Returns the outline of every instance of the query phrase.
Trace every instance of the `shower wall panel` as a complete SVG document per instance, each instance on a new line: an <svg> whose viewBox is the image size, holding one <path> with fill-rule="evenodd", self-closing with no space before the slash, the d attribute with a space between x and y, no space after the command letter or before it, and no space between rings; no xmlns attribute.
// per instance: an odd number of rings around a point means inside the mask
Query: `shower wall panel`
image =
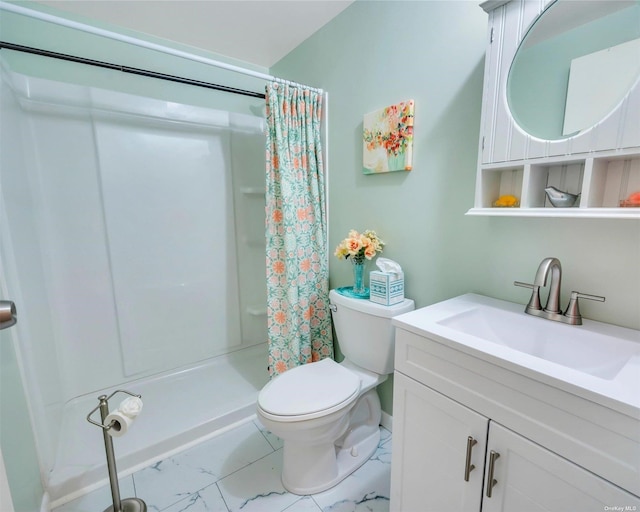
<svg viewBox="0 0 640 512"><path fill-rule="evenodd" d="M144 389L146 414L137 425L154 446L140 446L140 438L132 438L128 456L153 457L167 443L173 447L246 414L266 379L266 338L264 254L264 138L260 118L34 77L13 72L0 55L0 127L2 131L0 157L0 269L21 316L12 333L27 394L43 481L54 500L105 477L104 454L95 438L99 432L85 421L86 414L96 405L96 396L119 388ZM155 382L189 382L195 399L184 414L185 396L171 383L159 396L145 386ZM188 378L210 367L215 378L208 383ZM156 415L185 419L159 426ZM225 393L201 393L201 387L215 391L224 387Z"/></svg>
<svg viewBox="0 0 640 512"><path fill-rule="evenodd" d="M60 355L58 363L66 377L64 397L78 396L88 389L100 389L142 373L165 371L223 353L241 344L238 304L238 291L229 154L229 134L219 126L192 125L182 120L153 118L147 103L143 117L113 112L77 110L67 106L29 103L29 122L34 152L33 180L38 196L39 217L46 257L45 280L52 303L55 336Z"/></svg>
<svg viewBox="0 0 640 512"><path fill-rule="evenodd" d="M230 146L229 116L218 113L207 119L204 109L147 99L138 101L126 95L53 82L39 97L38 80L30 80L29 98L22 101L29 132L31 166L27 166L35 199L35 213L43 256L44 282L51 305L58 368L65 375L62 395L69 398L118 384L129 378L169 370L239 348L241 341Z"/></svg>
<svg viewBox="0 0 640 512"><path fill-rule="evenodd" d="M120 359L115 343L118 338L115 304L113 299L109 260L102 210L95 140L90 117L87 111L71 109L65 106L28 101L23 103L25 115L30 128L29 146L34 164L28 166L34 195L44 271L45 294L49 299L57 358L56 365L62 376L63 388L53 403L58 403L91 390L109 386L121 376Z"/></svg>
<svg viewBox="0 0 640 512"><path fill-rule="evenodd" d="M224 353L265 341L263 316L249 315L246 330L241 328L238 252L246 249L237 238L254 240L264 228L264 205L246 206L254 221L245 217L243 228L252 234L236 236L235 214L247 205L234 205L234 165L248 165L246 172L260 186L264 178L264 140L258 118L32 77L12 72L2 61L2 185L17 272L7 280L25 296L19 325L32 405L54 419L64 402L79 396L125 383L129 380L175 369ZM241 258L251 273L242 303L258 304L264 287L264 274L254 270L265 262L259 250ZM248 150L247 142L259 148Z"/></svg>
<svg viewBox="0 0 640 512"><path fill-rule="evenodd" d="M240 310L243 342L256 341L266 341L267 324L266 319L266 275L264 263L265 259L265 224L256 222L257 218L264 219L265 205L265 188L264 165L261 166L261 172L256 172L255 162L264 162L265 154L265 135L256 129L256 120L231 114L230 120L233 130L233 135L230 142L234 184L235 231L237 234L237 259L239 268L243 269L238 275L240 289L244 292L240 296Z"/></svg>
<svg viewBox="0 0 640 512"><path fill-rule="evenodd" d="M100 172L123 365L127 377L151 370L157 371L179 366L227 352L241 344L238 304L238 290L231 182L229 168L229 132L220 128L185 126L160 120L112 119L95 121Z"/></svg>

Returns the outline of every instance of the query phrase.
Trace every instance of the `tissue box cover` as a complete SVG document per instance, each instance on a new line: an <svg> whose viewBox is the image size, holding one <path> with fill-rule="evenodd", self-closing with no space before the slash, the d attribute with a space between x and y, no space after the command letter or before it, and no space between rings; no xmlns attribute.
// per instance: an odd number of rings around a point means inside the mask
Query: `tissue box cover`
<svg viewBox="0 0 640 512"><path fill-rule="evenodd" d="M404 301L404 275L402 272L398 273L391 273L379 271L370 271L370 301L384 305L393 305Z"/></svg>

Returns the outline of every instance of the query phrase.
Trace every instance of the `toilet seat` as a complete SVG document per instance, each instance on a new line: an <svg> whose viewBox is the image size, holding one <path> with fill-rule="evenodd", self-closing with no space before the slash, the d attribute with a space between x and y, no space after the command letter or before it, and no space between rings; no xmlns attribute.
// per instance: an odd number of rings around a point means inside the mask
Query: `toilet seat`
<svg viewBox="0 0 640 512"><path fill-rule="evenodd" d="M277 421L302 421L328 415L347 406L357 399L360 389L360 378L354 373L329 358L324 360L294 368L287 371L271 381L260 391L258 398L258 405L262 413Z"/></svg>

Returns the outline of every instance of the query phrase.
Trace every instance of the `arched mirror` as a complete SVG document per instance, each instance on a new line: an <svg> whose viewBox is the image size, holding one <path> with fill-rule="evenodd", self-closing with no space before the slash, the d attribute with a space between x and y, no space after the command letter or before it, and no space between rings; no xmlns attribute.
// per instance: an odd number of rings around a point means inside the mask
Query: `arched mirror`
<svg viewBox="0 0 640 512"><path fill-rule="evenodd" d="M620 102L640 77L640 0L596 0L590 1L556 0L542 14L527 33L517 51L509 72L507 84L507 98L510 111L515 121L526 133L544 140L556 140L566 138L588 129L606 117Z"/></svg>

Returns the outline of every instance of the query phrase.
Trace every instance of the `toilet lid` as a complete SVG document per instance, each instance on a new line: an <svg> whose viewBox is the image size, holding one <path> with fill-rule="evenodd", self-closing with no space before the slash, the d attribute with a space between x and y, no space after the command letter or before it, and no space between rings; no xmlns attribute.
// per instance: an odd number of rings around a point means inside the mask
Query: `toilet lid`
<svg viewBox="0 0 640 512"><path fill-rule="evenodd" d="M334 407L349 399L359 392L360 384L359 377L331 359L324 360L291 369L282 374L268 383L259 394L258 401L260 407L266 412L280 416L294 416L311 414Z"/></svg>

